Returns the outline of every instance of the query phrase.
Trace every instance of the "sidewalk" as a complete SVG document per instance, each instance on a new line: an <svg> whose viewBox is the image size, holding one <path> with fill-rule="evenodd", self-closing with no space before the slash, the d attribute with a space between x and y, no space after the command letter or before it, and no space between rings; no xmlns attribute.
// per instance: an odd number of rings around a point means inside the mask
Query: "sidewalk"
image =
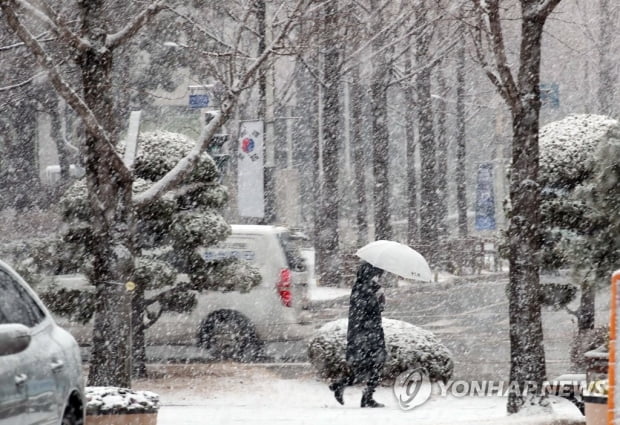
<svg viewBox="0 0 620 425"><path fill-rule="evenodd" d="M448 424L562 425L585 424L583 417L571 403L563 399L555 398L552 403L552 413L509 416L505 413L505 399L500 397L468 397L458 398L435 395L424 404L409 411L404 411L399 408L391 387L382 387L377 390L375 398L387 406L382 409L360 409L359 404L362 387L349 387L345 393L345 405L341 406L334 399L325 382L319 381L306 372L294 373L286 377L280 370L266 367L222 363L208 366L160 367L158 378L134 382L134 388L153 391L160 394L162 406L159 413L158 425L202 425L206 423L227 424L352 424L359 425L384 423L395 424L437 425Z"/></svg>

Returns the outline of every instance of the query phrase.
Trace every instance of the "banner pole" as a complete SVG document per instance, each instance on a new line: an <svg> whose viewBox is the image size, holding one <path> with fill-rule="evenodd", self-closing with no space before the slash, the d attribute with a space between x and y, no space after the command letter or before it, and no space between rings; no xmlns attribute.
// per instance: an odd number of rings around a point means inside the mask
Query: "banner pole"
<svg viewBox="0 0 620 425"><path fill-rule="evenodd" d="M617 337L618 322L617 308L619 304L618 299L619 294L618 287L620 283L620 269L612 274L611 283L611 289L609 335L609 353L608 376L608 394L607 405L608 409L607 416L607 425L613 425L615 422L616 394L620 397L620 392L616 391L615 385L619 380L616 374L618 371L616 364L617 349L616 344L620 342Z"/></svg>

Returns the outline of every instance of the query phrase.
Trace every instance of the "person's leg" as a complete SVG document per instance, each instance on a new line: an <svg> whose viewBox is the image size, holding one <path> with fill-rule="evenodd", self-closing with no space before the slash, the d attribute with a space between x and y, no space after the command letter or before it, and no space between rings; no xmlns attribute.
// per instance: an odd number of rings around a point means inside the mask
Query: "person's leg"
<svg viewBox="0 0 620 425"><path fill-rule="evenodd" d="M381 372L381 368L378 368L373 371L373 373L368 381L363 393L361 401L361 407L370 407L375 408L384 407L384 405L378 402L373 399L373 395L377 386L378 386L381 378L380 374Z"/></svg>
<svg viewBox="0 0 620 425"><path fill-rule="evenodd" d="M334 396L338 402L342 405L344 404L343 396L345 387L353 384L354 378L352 375L345 375L345 376L329 385L329 389L334 392Z"/></svg>

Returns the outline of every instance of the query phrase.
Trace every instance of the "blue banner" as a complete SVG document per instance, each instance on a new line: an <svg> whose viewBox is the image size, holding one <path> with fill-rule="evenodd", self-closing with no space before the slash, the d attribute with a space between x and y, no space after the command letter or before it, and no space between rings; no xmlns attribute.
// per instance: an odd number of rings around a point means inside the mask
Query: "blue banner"
<svg viewBox="0 0 620 425"><path fill-rule="evenodd" d="M493 172L493 163L483 163L478 166L476 192L475 217L475 226L476 230L496 230L494 189Z"/></svg>

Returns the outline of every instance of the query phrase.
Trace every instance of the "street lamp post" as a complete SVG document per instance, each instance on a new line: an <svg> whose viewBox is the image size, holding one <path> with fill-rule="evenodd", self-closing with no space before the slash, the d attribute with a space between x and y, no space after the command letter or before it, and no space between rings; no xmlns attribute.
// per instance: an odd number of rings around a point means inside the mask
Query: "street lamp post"
<svg viewBox="0 0 620 425"><path fill-rule="evenodd" d="M272 106L271 86L268 91L267 65L263 63L260 68L258 81L259 89L259 116L264 122L263 146L265 162L264 167L264 213L263 224L272 224L276 221L275 198L275 163L272 134L273 117L268 114ZM259 57L265 50L267 41L266 22L266 4L265 0L256 0L256 4L259 38L258 53Z"/></svg>

